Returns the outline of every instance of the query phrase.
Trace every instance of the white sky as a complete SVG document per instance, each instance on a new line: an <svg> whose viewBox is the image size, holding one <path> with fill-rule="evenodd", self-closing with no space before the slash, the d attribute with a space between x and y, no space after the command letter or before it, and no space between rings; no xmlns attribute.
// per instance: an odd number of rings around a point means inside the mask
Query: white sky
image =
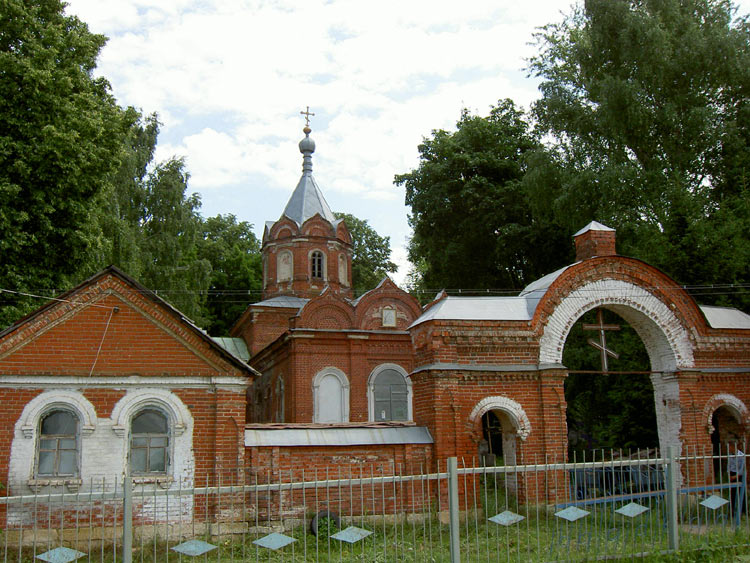
<svg viewBox="0 0 750 563"><path fill-rule="evenodd" d="M310 105L312 137L317 143L313 172L331 208L366 219L380 234L390 236L394 261L401 266L394 278L400 284L408 272L405 245L409 232L403 189L393 185L393 175L410 171L418 165L418 143L434 129L453 129L463 107L485 116L497 99L510 98L525 109L537 96L537 82L525 75L525 59L533 53L532 34L536 27L559 20L572 2L568 0L499 0L381 0L377 3L350 0L68 0L67 12L79 16L93 31L110 37L100 56L97 73L108 78L120 105L134 105L146 113L157 112L162 124L156 160L184 155L191 178L188 190L201 193L203 216L231 213L253 224L260 239L265 221L278 219L301 173L301 156L297 147L305 121L299 112ZM739 1L740 13L750 13L750 0Z"/></svg>

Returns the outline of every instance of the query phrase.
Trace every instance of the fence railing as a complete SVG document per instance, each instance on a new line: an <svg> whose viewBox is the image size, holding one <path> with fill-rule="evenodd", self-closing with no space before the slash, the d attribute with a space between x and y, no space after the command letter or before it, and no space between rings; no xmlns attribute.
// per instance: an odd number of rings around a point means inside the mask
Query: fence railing
<svg viewBox="0 0 750 563"><path fill-rule="evenodd" d="M54 486L35 487L31 494L17 494L19 486L11 487L12 496L0 497L0 518L3 524L2 557L4 561L174 561L199 557L206 561L469 561L502 560L525 561L582 560L710 548L738 547L750 543L750 521L743 514L747 501L745 473L730 475L727 467L738 468L739 454L710 455L687 450L680 457L600 452L591 460L558 463L540 458L517 466L480 466L452 458L431 470L387 464L339 466L325 470L238 471L218 479L209 487L184 486L185 482L134 481L129 477L92 480L71 493Z"/></svg>

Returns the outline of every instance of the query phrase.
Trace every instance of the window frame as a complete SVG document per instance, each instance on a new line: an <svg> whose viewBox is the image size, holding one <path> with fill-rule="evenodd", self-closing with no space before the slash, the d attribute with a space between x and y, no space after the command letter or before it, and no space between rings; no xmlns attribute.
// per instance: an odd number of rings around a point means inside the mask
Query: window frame
<svg viewBox="0 0 750 563"><path fill-rule="evenodd" d="M35 449L33 474L35 479L56 480L61 479L65 480L78 478L81 473L81 417L75 410L59 405L54 405L44 411L39 415ZM69 414L75 420L75 430L73 434L43 434L42 430L45 419L59 412ZM74 468L72 473L63 473L59 472L60 454L60 440L71 439L75 440L75 446L72 450L68 447L61 451L74 451ZM40 473L40 454L44 451L55 451L54 471L50 473ZM54 449L42 448L42 440L53 440L57 442Z"/></svg>
<svg viewBox="0 0 750 563"><path fill-rule="evenodd" d="M309 258L310 268L310 278L316 280L326 280L326 258L324 252L316 249L310 252ZM318 268L320 275L315 275Z"/></svg>
<svg viewBox="0 0 750 563"><path fill-rule="evenodd" d="M171 468L173 439L173 431L174 425L169 414L157 406L148 404L142 406L134 411L130 420L130 430L128 442L128 467L131 475L135 477L147 478L151 477L155 478L168 476ZM157 432L135 434L132 429L137 418L148 412L154 412L162 416L166 424L167 429L165 433L155 433ZM154 471L149 469L152 450L158 450L163 450L164 462L162 470ZM146 471L135 471L133 464L134 460L133 455L134 448L140 450L145 449L146 453L145 462ZM134 446L134 439L142 439L144 438L148 440L147 446ZM162 439L166 439L166 445L160 446L156 445L152 446L150 441L156 439Z"/></svg>
<svg viewBox="0 0 750 563"><path fill-rule="evenodd" d="M400 365L389 363L385 363L377 366L371 373L368 379L368 420L371 422L391 421L396 422L409 422L413 421L413 401L412 382L406 371ZM391 417L387 419L381 419L376 416L376 400L375 385L378 377L382 372L393 370L403 377L406 388L406 396L407 418L403 420L395 420Z"/></svg>

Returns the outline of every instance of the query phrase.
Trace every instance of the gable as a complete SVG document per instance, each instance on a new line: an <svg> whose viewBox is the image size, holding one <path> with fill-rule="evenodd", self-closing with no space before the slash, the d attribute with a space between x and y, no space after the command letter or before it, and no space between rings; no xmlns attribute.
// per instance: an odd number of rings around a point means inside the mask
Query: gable
<svg viewBox="0 0 750 563"><path fill-rule="evenodd" d="M250 376L252 371L219 347L175 310L145 289L114 273L107 273L77 288L52 305L47 305L5 332L0 340L0 373L4 375L147 376Z"/></svg>

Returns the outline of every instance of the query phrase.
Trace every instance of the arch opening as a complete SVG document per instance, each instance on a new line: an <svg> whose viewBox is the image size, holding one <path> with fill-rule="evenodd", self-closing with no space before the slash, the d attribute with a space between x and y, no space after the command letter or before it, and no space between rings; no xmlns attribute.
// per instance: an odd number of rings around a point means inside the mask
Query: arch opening
<svg viewBox="0 0 750 563"><path fill-rule="evenodd" d="M675 383L654 369L676 363L667 337L657 324L645 313L630 306L614 303L592 307L580 314L572 323L563 343L562 363L570 371L564 385L568 434L568 453L614 448L631 449L649 449L658 447L663 440L670 442L679 434L679 424L674 429L675 417L679 418L679 409L666 400L666 395L675 392Z"/></svg>

